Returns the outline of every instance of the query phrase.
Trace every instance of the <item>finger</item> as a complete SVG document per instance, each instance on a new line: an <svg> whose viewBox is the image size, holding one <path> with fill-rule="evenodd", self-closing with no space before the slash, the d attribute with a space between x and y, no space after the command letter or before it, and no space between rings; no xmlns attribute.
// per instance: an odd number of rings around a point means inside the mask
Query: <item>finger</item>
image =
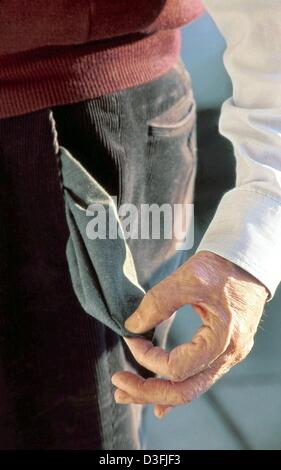
<svg viewBox="0 0 281 470"><path fill-rule="evenodd" d="M116 390L114 393L114 398L116 402L116 403L121 404L128 404L133 403L133 399L132 398L129 394L122 390L118 389L116 389Z"/></svg>
<svg viewBox="0 0 281 470"><path fill-rule="evenodd" d="M116 403L125 405L126 404L142 404L142 401L137 402L136 400L132 398L129 394L123 391L124 390L117 389L114 394L114 398L116 402Z"/></svg>
<svg viewBox="0 0 281 470"><path fill-rule="evenodd" d="M144 379L130 372L124 371L116 373L112 378L113 384L130 395L135 403L166 405L173 406L189 403L205 392L223 375L232 367L233 363L230 359L228 354L225 354L216 361L211 368L192 377L182 382L172 382L168 380L156 379Z"/></svg>
<svg viewBox="0 0 281 470"><path fill-rule="evenodd" d="M129 348L132 354L138 363L147 369L157 374L168 378L169 374L169 353L163 349L159 347L155 347L152 342L143 338L123 338Z"/></svg>
<svg viewBox="0 0 281 470"><path fill-rule="evenodd" d="M133 398L127 393L119 389L116 389L114 396L116 403L121 404L132 404L133 402ZM161 419L167 415L174 407L165 405L156 405L154 409L154 415L159 419Z"/></svg>
<svg viewBox="0 0 281 470"><path fill-rule="evenodd" d="M119 389L124 391L134 399L134 403L139 402L143 403L164 404L170 405L171 403L165 399L165 396L168 392L172 383L168 381L156 378L143 379L143 378L131 372L125 371L121 371L116 373L112 376L112 383ZM173 391L171 387L170 396ZM176 389L175 394L176 396Z"/></svg>
<svg viewBox="0 0 281 470"><path fill-rule="evenodd" d="M231 326L220 320L220 316L209 310L207 315L202 308L195 307L197 312L201 317L205 324L198 330L190 342L176 347L169 353L158 347L154 347L151 342L142 338L125 338L125 341L137 362L147 369L161 376L174 381L182 381L208 368L227 348L229 343L232 330Z"/></svg>
<svg viewBox="0 0 281 470"><path fill-rule="evenodd" d="M143 333L150 330L159 324L164 320L168 319L177 309L188 302L188 289L185 285L185 289L179 289L177 283L177 278L174 274L165 279L148 291L137 309L125 322L125 326L128 331L135 333Z"/></svg>
<svg viewBox="0 0 281 470"><path fill-rule="evenodd" d="M163 418L173 410L174 408L173 406L163 405L156 405L154 408L154 414L156 418L161 419Z"/></svg>

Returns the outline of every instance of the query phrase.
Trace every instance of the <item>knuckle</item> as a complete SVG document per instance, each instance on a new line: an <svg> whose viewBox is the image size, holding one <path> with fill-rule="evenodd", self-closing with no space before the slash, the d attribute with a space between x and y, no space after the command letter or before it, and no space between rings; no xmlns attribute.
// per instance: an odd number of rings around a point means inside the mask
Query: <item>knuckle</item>
<svg viewBox="0 0 281 470"><path fill-rule="evenodd" d="M169 371L169 379L174 382L180 382L184 380L185 378L185 374L182 372L177 371L173 369Z"/></svg>
<svg viewBox="0 0 281 470"><path fill-rule="evenodd" d="M137 395L140 399L141 398L144 396L144 390L145 380L139 380L137 383L136 389Z"/></svg>
<svg viewBox="0 0 281 470"><path fill-rule="evenodd" d="M147 301L156 309L158 309L158 293L157 293L155 288L151 288L153 289L149 289L146 294L146 301Z"/></svg>
<svg viewBox="0 0 281 470"><path fill-rule="evenodd" d="M237 351L234 357L235 363L240 363L246 356L242 350L238 351Z"/></svg>
<svg viewBox="0 0 281 470"><path fill-rule="evenodd" d="M246 358L247 354L242 351L240 351L236 353L234 357L234 364L238 364L244 360Z"/></svg>
<svg viewBox="0 0 281 470"><path fill-rule="evenodd" d="M187 404L198 398L202 393L202 384L201 382L194 385L191 387L181 387L179 394L180 405L181 404Z"/></svg>
<svg viewBox="0 0 281 470"><path fill-rule="evenodd" d="M254 340L252 335L250 335L250 340L249 338L249 334L245 334L245 330L243 333L240 328L239 330L239 324L238 327L236 327L235 331L230 341L229 348L228 347L229 352L234 358L235 362L241 362L248 355L252 348L254 343Z"/></svg>
<svg viewBox="0 0 281 470"><path fill-rule="evenodd" d="M239 350L236 351L235 358L237 362L241 362L243 360L248 356L251 351L253 347L254 341L250 341L242 346L240 346Z"/></svg>
<svg viewBox="0 0 281 470"><path fill-rule="evenodd" d="M234 364L234 362L235 354L231 352L229 350L223 355L224 361L224 362L222 366L221 367L222 374L226 373L224 371L228 369L226 368L230 365ZM220 373L219 371L218 374Z"/></svg>
<svg viewBox="0 0 281 470"><path fill-rule="evenodd" d="M229 344L228 351L229 356L234 356L239 349L239 346L238 339L232 337Z"/></svg>
<svg viewBox="0 0 281 470"><path fill-rule="evenodd" d="M175 354L175 350L173 350L169 353L168 357L167 370L167 375L169 379L173 382L179 382L183 381L186 377L186 371L185 371L183 366L179 359L179 358L177 354Z"/></svg>
<svg viewBox="0 0 281 470"><path fill-rule="evenodd" d="M186 389L181 389L179 393L179 404L186 404L190 402L190 395Z"/></svg>

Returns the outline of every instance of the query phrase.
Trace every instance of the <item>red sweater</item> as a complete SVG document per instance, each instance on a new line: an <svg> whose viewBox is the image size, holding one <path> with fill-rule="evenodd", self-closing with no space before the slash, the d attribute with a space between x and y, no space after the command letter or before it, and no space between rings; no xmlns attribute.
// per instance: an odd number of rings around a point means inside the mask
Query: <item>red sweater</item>
<svg viewBox="0 0 281 470"><path fill-rule="evenodd" d="M200 0L38 0L1 0L0 17L0 118L27 113L46 107L76 102L120 90L153 80L167 71L178 58L180 46L179 27L196 18L203 10Z"/></svg>

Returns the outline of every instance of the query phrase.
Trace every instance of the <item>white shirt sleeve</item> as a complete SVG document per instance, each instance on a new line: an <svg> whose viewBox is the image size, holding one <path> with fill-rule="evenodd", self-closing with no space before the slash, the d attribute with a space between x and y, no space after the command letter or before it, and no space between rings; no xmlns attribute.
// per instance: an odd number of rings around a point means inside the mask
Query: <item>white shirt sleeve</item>
<svg viewBox="0 0 281 470"><path fill-rule="evenodd" d="M226 40L227 46L224 57L224 62L233 84L233 96L223 104L219 124L220 132L232 142L236 159L236 187L224 195L212 221L199 246L198 251L205 250L211 251L235 263L253 275L266 286L273 295L281 279L281 0L204 0L204 4Z"/></svg>

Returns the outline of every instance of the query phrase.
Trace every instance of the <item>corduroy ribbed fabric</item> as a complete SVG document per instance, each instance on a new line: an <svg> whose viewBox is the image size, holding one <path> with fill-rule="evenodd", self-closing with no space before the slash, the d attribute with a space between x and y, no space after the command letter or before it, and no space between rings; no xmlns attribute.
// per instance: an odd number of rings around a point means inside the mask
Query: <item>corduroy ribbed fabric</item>
<svg viewBox="0 0 281 470"><path fill-rule="evenodd" d="M195 107L190 87L190 81L181 65L176 65L168 74L153 82L125 91L79 103L0 120L0 385L0 449L94 449L121 450L137 448L137 425L133 411L135 407L117 405L113 398L112 373L136 365L121 338L102 323L84 312L73 292L65 254L65 246L69 236L57 164L57 144L66 148L97 180L112 195L116 195L120 204L127 202L137 205L192 202L196 166ZM185 252L175 251L176 240L163 238L130 240L130 247L141 284L147 288L175 270L183 260ZM108 290L118 292L118 277L113 269L104 275L104 298L111 302L112 296L106 295ZM104 255L101 248L98 254L101 263ZM160 116L163 127L158 128ZM165 338L163 328L159 335Z"/></svg>
<svg viewBox="0 0 281 470"><path fill-rule="evenodd" d="M0 213L2 222L0 228L0 329L1 333L0 350L0 446L2 450L41 449L45 450L54 449L79 450L92 449L134 449L138 447L137 426L134 422L134 415L130 407L123 408L115 405L110 378L115 371L128 366L125 360L121 339L108 328L85 313L76 299L72 287L65 255L65 249L68 233L55 153L55 133L49 109L23 116L0 120ZM86 106L79 108L82 114L87 114Z"/></svg>

